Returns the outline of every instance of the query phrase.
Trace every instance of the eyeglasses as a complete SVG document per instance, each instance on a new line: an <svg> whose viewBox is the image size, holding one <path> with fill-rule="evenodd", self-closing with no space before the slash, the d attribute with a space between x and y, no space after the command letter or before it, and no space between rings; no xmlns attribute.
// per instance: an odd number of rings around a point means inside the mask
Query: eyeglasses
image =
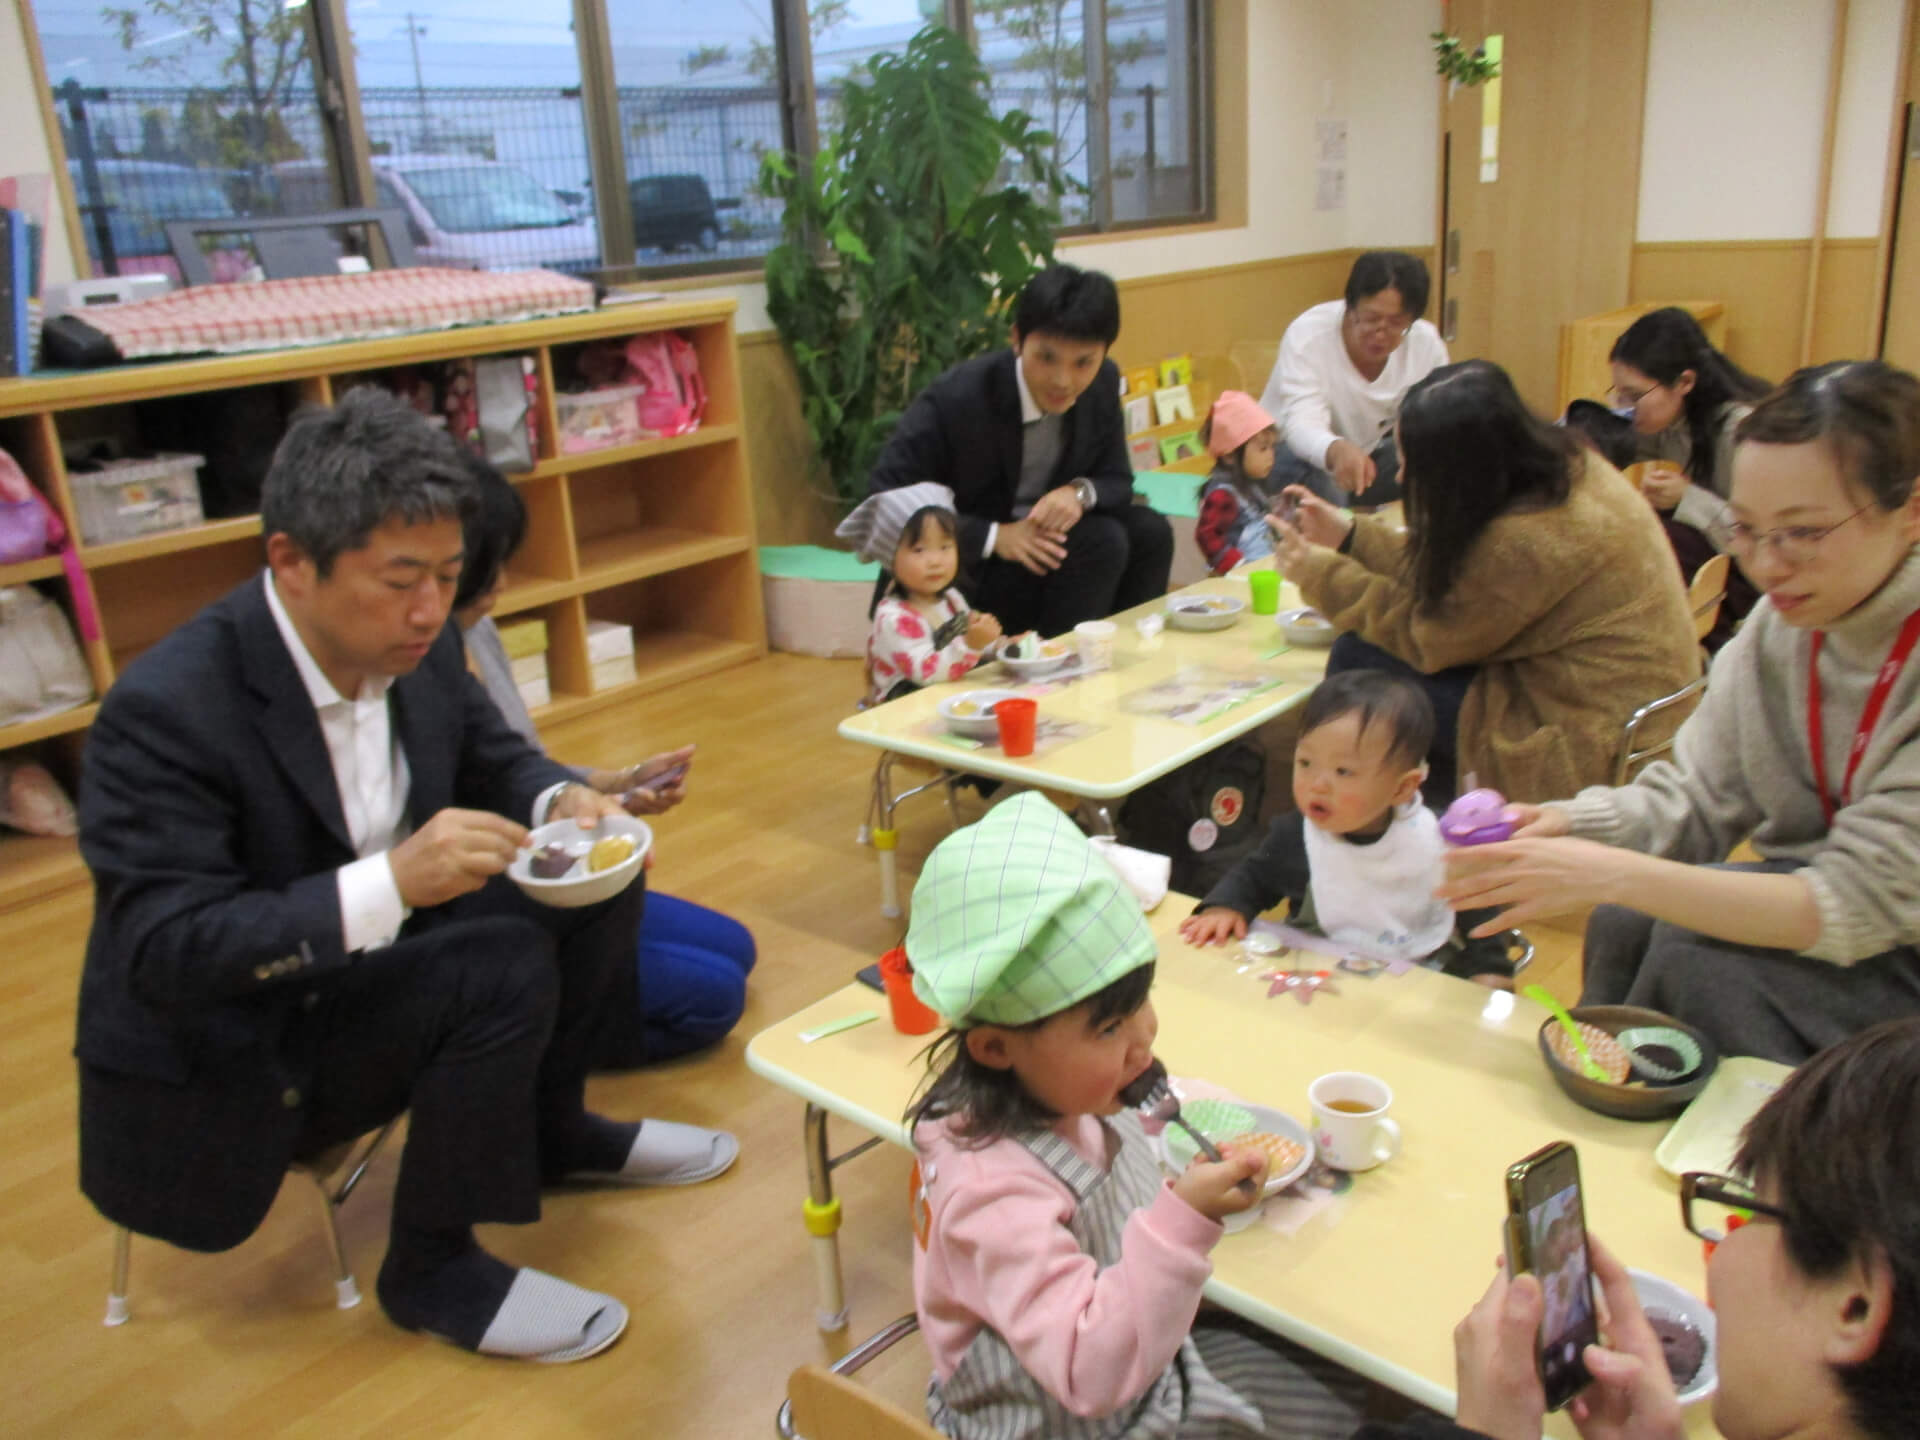
<svg viewBox="0 0 1920 1440"><path fill-rule="evenodd" d="M1744 563L1752 559L1763 545L1771 545L1782 563L1792 566L1807 564L1816 557L1820 544L1834 532L1874 507L1874 502L1869 502L1835 524L1823 527L1805 526L1785 526L1761 532L1739 521L1716 521L1709 528L1709 536L1719 547L1731 552Z"/></svg>
<svg viewBox="0 0 1920 1440"><path fill-rule="evenodd" d="M1786 1224L1789 1212L1758 1199L1751 1185L1737 1178L1704 1172L1688 1172L1681 1176L1680 1199L1683 1223L1690 1232L1711 1245L1723 1242L1732 1231L1761 1217Z"/></svg>
<svg viewBox="0 0 1920 1440"><path fill-rule="evenodd" d="M1414 320L1403 315L1387 315L1363 312L1357 309L1349 309L1347 314L1357 330L1375 333L1389 333L1403 338L1409 331Z"/></svg>
<svg viewBox="0 0 1920 1440"><path fill-rule="evenodd" d="M1609 399L1623 408L1636 408L1652 391L1662 387L1656 383L1645 388L1638 392L1633 392L1616 385L1611 387L1608 392Z"/></svg>

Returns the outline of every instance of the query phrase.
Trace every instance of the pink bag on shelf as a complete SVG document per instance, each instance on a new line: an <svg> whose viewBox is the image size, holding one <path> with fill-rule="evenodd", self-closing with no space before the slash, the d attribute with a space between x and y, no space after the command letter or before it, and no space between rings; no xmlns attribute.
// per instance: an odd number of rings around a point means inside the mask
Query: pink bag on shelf
<svg viewBox="0 0 1920 1440"><path fill-rule="evenodd" d="M93 641L101 637L91 586L61 517L9 453L0 448L0 564L23 563L58 551L70 586L74 610L82 635Z"/></svg>
<svg viewBox="0 0 1920 1440"><path fill-rule="evenodd" d="M697 429L706 409L707 395L694 347L676 332L658 332L634 337L625 346L626 359L634 377L646 387L639 400L641 425L646 431L659 436L677 436Z"/></svg>

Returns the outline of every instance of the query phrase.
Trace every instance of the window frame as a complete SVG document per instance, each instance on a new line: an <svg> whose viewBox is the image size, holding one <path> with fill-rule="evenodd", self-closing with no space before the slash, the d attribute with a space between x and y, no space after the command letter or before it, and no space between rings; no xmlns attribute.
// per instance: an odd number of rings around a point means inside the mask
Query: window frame
<svg viewBox="0 0 1920 1440"><path fill-rule="evenodd" d="M1081 23L1090 80L1086 102L1088 174L1103 177L1091 187L1091 220L1055 228L1056 238L1077 241L1218 223L1215 76L1215 0L1183 0L1188 32L1185 81L1192 101L1192 162L1200 204L1194 211L1114 221L1110 166L1112 109L1104 80L1109 0L1081 0ZM344 0L308 0L309 53L334 192L345 207L368 207L375 202L375 181ZM570 0L580 69L584 137L595 194L624 196L629 193L610 30L605 0ZM818 150L819 132L806 0L768 0L778 67L777 85L783 144L792 153L809 157ZM639 266L630 207L615 203L594 206L602 259L593 274L612 283L758 277L765 265L758 257L725 257ZM32 67L48 126L47 142L60 180L69 159L55 116L56 98L42 62ZM84 227L71 184L58 184L77 272L91 268ZM943 21L979 47L973 0L943 0ZM30 0L18 0L34 58L40 54L39 31Z"/></svg>

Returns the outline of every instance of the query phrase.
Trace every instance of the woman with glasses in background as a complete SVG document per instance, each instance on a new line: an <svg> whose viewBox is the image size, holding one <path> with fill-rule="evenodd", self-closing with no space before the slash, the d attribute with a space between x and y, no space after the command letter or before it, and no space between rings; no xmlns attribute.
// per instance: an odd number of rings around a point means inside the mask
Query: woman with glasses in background
<svg viewBox="0 0 1920 1440"><path fill-rule="evenodd" d="M1399 251L1372 251L1358 256L1350 271L1343 300L1328 301L1304 311L1288 327L1260 403L1278 421L1283 441L1268 488L1277 495L1288 484L1301 485L1337 506L1359 503L1376 507L1401 497L1393 429L1401 400L1408 389L1450 358L1438 330L1423 317L1431 285L1424 261Z"/></svg>
<svg viewBox="0 0 1920 1440"><path fill-rule="evenodd" d="M1716 1313L1717 1389L1712 1400L1713 1425L1729 1440L1893 1440L1914 1435L1920 1422L1920 1019L1886 1023L1829 1050L1793 1074L1749 1123L1734 1164L1746 1179L1695 1174L1682 1180L1682 1220L1710 1244L1706 1285ZM1544 1403L1534 1357L1543 1298L1537 1279L1500 1274L1455 1332L1459 1424L1364 1428L1359 1437L1488 1435L1499 1440L1538 1440ZM1571 1403L1570 1414L1585 1440L1677 1440L1686 1433L1669 1368L1621 1261L1594 1241L1591 1255L1609 1313L1605 1347L1589 1347L1584 1358L1595 1381Z"/></svg>
<svg viewBox="0 0 1920 1440"><path fill-rule="evenodd" d="M1583 1003L1647 1005L1705 1030L1723 1051L1796 1063L1883 1018L1920 1013L1920 664L1920 491L1920 380L1876 361L1837 363L1797 372L1738 427L1729 519L1720 538L1766 598L1716 660L1704 702L1679 731L1671 760L1655 762L1624 788L1589 787L1570 800L1508 807L1522 827L1510 842L1453 853L1442 894L1457 908L1501 907L1485 931L1596 905L1586 931ZM1761 857L1757 863L1719 864L1744 839Z"/></svg>
<svg viewBox="0 0 1920 1440"><path fill-rule="evenodd" d="M1659 515L1687 579L1719 549L1713 537L1727 523L1735 429L1771 387L1768 383L1739 369L1712 344L1694 317L1684 309L1668 306L1639 317L1616 341L1609 355L1613 382L1608 404L1631 422L1636 459L1646 461L1641 492ZM1707 646L1716 652L1757 602L1757 590L1736 572Z"/></svg>

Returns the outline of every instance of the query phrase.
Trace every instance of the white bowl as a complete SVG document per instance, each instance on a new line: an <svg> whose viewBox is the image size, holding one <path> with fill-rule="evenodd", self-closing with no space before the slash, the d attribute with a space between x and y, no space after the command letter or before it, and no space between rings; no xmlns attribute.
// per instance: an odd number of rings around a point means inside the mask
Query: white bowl
<svg viewBox="0 0 1920 1440"><path fill-rule="evenodd" d="M1302 1147L1302 1158L1286 1171L1270 1173L1262 1191L1263 1198L1277 1193L1302 1177L1312 1165L1315 1151L1311 1134L1303 1124L1283 1112L1264 1106L1245 1104L1244 1108L1254 1116L1255 1124L1252 1133L1273 1133L1293 1141ZM1156 1140L1164 1165L1175 1174L1183 1172L1198 1152L1198 1148L1188 1134L1177 1125L1169 1124ZM1208 1135L1216 1144L1232 1142L1233 1136L1215 1137Z"/></svg>
<svg viewBox="0 0 1920 1440"><path fill-rule="evenodd" d="M962 736L984 740L997 738L999 728L992 708L1001 700L1018 697L1015 691L1003 689L974 689L943 699L938 706L938 712L949 729Z"/></svg>
<svg viewBox="0 0 1920 1440"><path fill-rule="evenodd" d="M1231 627L1247 609L1247 602L1233 597L1215 594L1170 596L1165 604L1168 621L1174 628L1192 631L1216 631Z"/></svg>
<svg viewBox="0 0 1920 1440"><path fill-rule="evenodd" d="M1282 611L1276 617L1284 633L1291 644L1310 647L1331 646L1338 633L1334 625L1317 611L1307 607L1298 607Z"/></svg>
<svg viewBox="0 0 1920 1440"><path fill-rule="evenodd" d="M652 843L651 829L643 820L624 814L601 817L595 830L583 830L571 819L548 823L530 831L530 846L516 854L506 873L533 900L558 908L573 908L598 903L620 893L642 872L644 858ZM579 851L579 859L568 873L552 880L533 877L529 867L533 854L555 840ZM636 841L633 852L620 864L598 872L588 872L584 856L595 842L610 835L628 835Z"/></svg>
<svg viewBox="0 0 1920 1440"><path fill-rule="evenodd" d="M1698 1330L1705 1342L1705 1352L1699 1369L1689 1383L1678 1391L1678 1399L1684 1406L1709 1398L1717 1388L1717 1335L1715 1314L1701 1299L1677 1285L1641 1269L1629 1269L1629 1274L1643 1309L1650 1317L1660 1315L1686 1320Z"/></svg>
<svg viewBox="0 0 1920 1440"><path fill-rule="evenodd" d="M1016 659L1002 653L999 657L1000 663L1022 681L1035 679L1061 669L1077 657L1075 642L1070 637L1057 637L1050 640L1038 641L1039 651ZM1036 643L1036 636L1019 636L1023 650L1031 651Z"/></svg>

